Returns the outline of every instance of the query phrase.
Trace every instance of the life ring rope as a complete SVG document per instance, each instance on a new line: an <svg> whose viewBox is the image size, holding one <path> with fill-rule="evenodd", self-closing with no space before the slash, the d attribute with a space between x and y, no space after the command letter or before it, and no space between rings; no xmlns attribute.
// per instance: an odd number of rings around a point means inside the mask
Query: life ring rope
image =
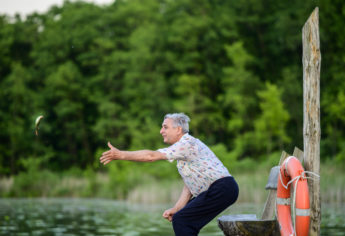
<svg viewBox="0 0 345 236"><path fill-rule="evenodd" d="M286 189L288 189L288 186L294 182L296 179L297 181L295 187L296 189L296 186L300 178L306 179L310 179L314 180L314 178L313 177L309 177L304 174L309 174L313 175L318 178L320 178L320 175L317 174L313 172L309 171L304 171L300 174L302 175L297 176L289 181L285 186L282 180L281 173L280 171L279 173L281 178L280 179L282 186Z"/></svg>
<svg viewBox="0 0 345 236"><path fill-rule="evenodd" d="M292 206L293 216L294 214L293 221L293 225L294 235L296 235L295 228L296 222L296 215L299 216L310 216L310 208L308 209L300 209L295 207L296 197L296 192L299 180L302 179L306 179L315 180L315 177L319 179L320 179L320 175L310 171L304 171L306 170L302 171L300 175L298 175L292 179L285 185L282 180L281 171L279 171L280 178L279 178L282 185L285 189L288 189L289 185L296 181L294 188ZM276 203L280 205L290 205L291 207L291 199L289 198L276 198ZM288 167L287 168L290 158L296 158L292 156L289 156L285 161L285 171L287 171ZM307 174L312 175L314 176L306 176Z"/></svg>

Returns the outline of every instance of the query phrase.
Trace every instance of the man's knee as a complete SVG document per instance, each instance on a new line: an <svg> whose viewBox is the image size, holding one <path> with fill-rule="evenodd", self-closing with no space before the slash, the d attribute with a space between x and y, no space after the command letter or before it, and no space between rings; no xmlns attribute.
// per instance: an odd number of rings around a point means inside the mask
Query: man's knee
<svg viewBox="0 0 345 236"><path fill-rule="evenodd" d="M188 229L187 224L186 226L187 221L183 219L182 215L178 212L173 215L172 224L175 234L175 235L180 236L180 235L182 236L187 235L186 231L188 231Z"/></svg>
<svg viewBox="0 0 345 236"><path fill-rule="evenodd" d="M180 215L178 211L177 213L174 214L172 218L172 222L173 226L174 227L178 225L183 225L186 221L182 219L181 213Z"/></svg>
<svg viewBox="0 0 345 236"><path fill-rule="evenodd" d="M172 221L173 228L176 236L197 236L200 229L197 228L188 221L189 220L185 218L184 219L183 214L178 214L181 212L178 212L174 214Z"/></svg>

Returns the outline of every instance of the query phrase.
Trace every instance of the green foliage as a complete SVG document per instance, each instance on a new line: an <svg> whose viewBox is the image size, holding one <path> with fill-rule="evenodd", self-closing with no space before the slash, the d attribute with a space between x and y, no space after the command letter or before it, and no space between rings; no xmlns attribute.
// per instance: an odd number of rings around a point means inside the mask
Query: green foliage
<svg viewBox="0 0 345 236"><path fill-rule="evenodd" d="M303 119L300 117L303 117L303 88L302 84L301 77L302 70L301 65L294 65L286 67L282 70L282 79L276 84L282 91L281 95L281 99L284 104L284 107L289 114L289 120L286 124L285 131L287 136L290 137L290 141L287 149L292 149L295 147L303 147L303 132L300 131L303 130Z"/></svg>
<svg viewBox="0 0 345 236"><path fill-rule="evenodd" d="M227 168L231 170L236 168L233 166L237 164L236 156L229 152L224 144L218 144L210 147L211 149L215 154L222 162Z"/></svg>
<svg viewBox="0 0 345 236"><path fill-rule="evenodd" d="M283 144L289 142L289 137L287 136L285 131L286 125L289 119L289 113L284 109L283 104L281 100L281 92L276 86L266 82L266 90L260 91L258 92L258 96L260 100L259 106L262 112L260 116L254 121L254 126L255 140L257 144L256 146L260 151L260 146L266 147L267 153L271 153L274 149L275 150L283 149Z"/></svg>
<svg viewBox="0 0 345 236"><path fill-rule="evenodd" d="M22 172L15 176L14 181L13 187L10 191L9 196L34 197L38 197L47 196L50 191L55 187L52 187L59 182L59 177L55 175L49 171L45 169L42 170L42 164L46 161L44 158L31 157L21 160L23 167L27 170L24 172Z"/></svg>
<svg viewBox="0 0 345 236"><path fill-rule="evenodd" d="M225 47L227 55L231 62L230 66L224 68L224 76L221 81L221 84L224 92L219 95L219 101L221 102L223 111L227 120L226 128L228 137L230 137L233 143L232 154L240 158L246 157L247 154L252 155L245 150L250 149L250 139L248 139L248 133L253 127L253 117L256 117L257 109L257 99L256 92L259 87L260 89L260 83L257 77L252 74L248 68L253 59L251 55L243 48L243 43L239 41L231 45L226 45Z"/></svg>
<svg viewBox="0 0 345 236"><path fill-rule="evenodd" d="M109 176L89 169L83 170L77 168L73 168L68 171L60 173L43 170L27 173L21 173L12 179L0 178L0 197L84 197L107 198L122 198L127 196L121 195L117 195L119 188L115 183L110 184ZM263 203L267 197L267 191L263 188L266 184L270 169L279 162L280 153L278 152L271 155L261 162L249 158L239 161L232 161L230 165L226 165L232 170L231 174L235 177L240 186L240 202ZM179 195L182 188L183 184L180 178L172 179L153 179L144 172L140 172L141 176L135 187L126 190L129 196L130 201L138 201L146 204L151 203L168 203L175 202ZM343 182L344 176L344 168L329 160L321 163L321 198L324 203L329 202L343 203L345 199L345 190ZM212 149L220 156L225 156L220 153L227 154L223 147L216 145ZM126 177L121 180L121 184L125 187L127 181L131 181L131 178ZM132 170L137 171L140 169Z"/></svg>
<svg viewBox="0 0 345 236"><path fill-rule="evenodd" d="M99 168L98 158L107 148L107 141L121 149L156 149L163 146L159 131L164 113L183 112L191 116L191 133L211 146L232 172L247 165L254 168L257 163L267 159L284 149L303 145L303 100L301 58L301 29L317 2L320 7L320 23L322 51L321 89L321 122L322 129L321 158L335 160L343 166L345 153L345 119L344 70L345 54L343 1L264 1L260 0L240 1L143 0L118 0L108 6L101 7L91 3L65 1L62 6L55 6L45 13L28 15L24 20L2 15L0 20L0 175L16 175L17 189L25 189L27 184L38 183L44 188L44 180L36 175L34 168L48 169L43 179L49 179L52 171L62 172L75 168L85 170L91 184L81 190L85 196L104 191L93 181L99 170L110 174L108 189L114 190L114 196L124 196L143 179L178 178L174 165L162 161L154 164L114 163L103 169ZM34 120L39 115L44 115L38 137L34 137ZM62 194L67 187L63 186L57 192ZM24 178L31 178L25 184Z"/></svg>

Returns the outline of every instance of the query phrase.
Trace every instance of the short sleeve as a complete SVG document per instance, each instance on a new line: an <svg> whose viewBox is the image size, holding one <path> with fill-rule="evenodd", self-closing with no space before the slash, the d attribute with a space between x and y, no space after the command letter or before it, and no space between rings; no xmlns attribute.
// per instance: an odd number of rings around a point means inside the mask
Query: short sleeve
<svg viewBox="0 0 345 236"><path fill-rule="evenodd" d="M169 162L173 162L175 159L173 155L172 154L172 150L171 152L170 147L166 148L158 149L157 151L161 153L165 154L165 155L167 158Z"/></svg>
<svg viewBox="0 0 345 236"><path fill-rule="evenodd" d="M187 160L190 156L191 146L189 142L179 141L169 147L165 148L159 149L157 151L162 153L165 154L168 160L168 161L172 162L175 160Z"/></svg>

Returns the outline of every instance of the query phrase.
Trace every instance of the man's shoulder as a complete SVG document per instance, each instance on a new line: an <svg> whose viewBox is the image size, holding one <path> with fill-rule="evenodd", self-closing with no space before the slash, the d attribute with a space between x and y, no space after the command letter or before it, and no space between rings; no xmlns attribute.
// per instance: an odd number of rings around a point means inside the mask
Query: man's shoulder
<svg viewBox="0 0 345 236"><path fill-rule="evenodd" d="M180 140L182 145L186 146L187 144L187 146L196 147L200 147L200 148L204 146L206 146L202 141L187 133L187 134L184 135Z"/></svg>
<svg viewBox="0 0 345 236"><path fill-rule="evenodd" d="M184 138L185 136L185 140L197 142L203 143L201 140L193 136L188 133L183 136Z"/></svg>
<svg viewBox="0 0 345 236"><path fill-rule="evenodd" d="M187 133L185 134L184 134L180 140L182 142L196 142L194 141L199 140L197 139L188 133Z"/></svg>

